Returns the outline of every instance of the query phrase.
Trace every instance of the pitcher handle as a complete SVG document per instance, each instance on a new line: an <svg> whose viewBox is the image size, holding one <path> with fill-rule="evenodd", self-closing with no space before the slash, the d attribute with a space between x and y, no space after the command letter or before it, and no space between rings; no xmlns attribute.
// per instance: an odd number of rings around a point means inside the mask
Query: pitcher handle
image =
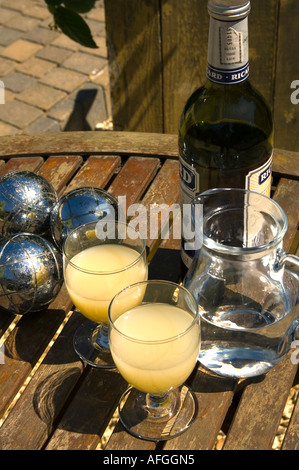
<svg viewBox="0 0 299 470"><path fill-rule="evenodd" d="M299 281L299 257L283 251L281 250L278 254L278 258L276 263L275 266L275 271L277 271L284 267L289 270L298 281Z"/></svg>

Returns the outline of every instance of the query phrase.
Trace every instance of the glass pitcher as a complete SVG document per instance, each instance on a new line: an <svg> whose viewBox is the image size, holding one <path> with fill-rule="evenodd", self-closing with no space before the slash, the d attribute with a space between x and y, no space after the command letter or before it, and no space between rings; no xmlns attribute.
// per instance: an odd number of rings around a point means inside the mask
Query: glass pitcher
<svg viewBox="0 0 299 470"><path fill-rule="evenodd" d="M298 297L298 274L289 270L287 264L291 263L295 269L299 266L299 258L283 251L283 238L287 229L287 219L283 210L274 200L255 192L239 189L216 189L203 192L192 201L192 215L201 213L200 221L193 220L194 227L201 232L201 246L196 252L191 266L184 280L184 285L195 297L199 305L201 316L202 340L199 361L209 369L220 375L237 378L253 377L265 373L286 355L299 330L299 309L295 307ZM201 211L195 210L200 204Z"/></svg>

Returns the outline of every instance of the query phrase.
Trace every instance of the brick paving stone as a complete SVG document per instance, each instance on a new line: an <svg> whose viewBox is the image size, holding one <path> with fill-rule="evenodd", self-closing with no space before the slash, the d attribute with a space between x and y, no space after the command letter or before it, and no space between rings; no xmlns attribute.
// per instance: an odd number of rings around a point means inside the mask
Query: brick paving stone
<svg viewBox="0 0 299 470"><path fill-rule="evenodd" d="M29 125L43 114L41 110L22 102L14 100L0 106L0 120L19 128L22 129Z"/></svg>
<svg viewBox="0 0 299 470"><path fill-rule="evenodd" d="M10 125L3 122L0 122L0 136L5 136L18 134L20 130L15 127Z"/></svg>
<svg viewBox="0 0 299 470"><path fill-rule="evenodd" d="M48 111L48 116L53 118L61 122L61 123L65 123L69 118L74 109L75 105L75 98L67 98L58 103L54 106Z"/></svg>
<svg viewBox="0 0 299 470"><path fill-rule="evenodd" d="M105 58L107 58L107 50L106 41L105 37L94 37L94 40L98 47L96 48L87 48L83 46L79 45L79 46L78 50L82 52L86 52L86 53L98 56Z"/></svg>
<svg viewBox="0 0 299 470"><path fill-rule="evenodd" d="M58 102L68 95L67 94L59 90L54 89L48 86L44 85L40 83L36 83L30 87L25 89L23 92L18 95L18 99L26 103L42 109L46 111L48 110Z"/></svg>
<svg viewBox="0 0 299 470"><path fill-rule="evenodd" d="M22 62L28 59L38 52L43 47L39 45L22 39L19 39L14 42L5 48L1 51L1 55L12 60L16 60L18 62Z"/></svg>
<svg viewBox="0 0 299 470"><path fill-rule="evenodd" d="M51 45L47 45L47 46L40 50L35 56L44 59L60 64L68 58L72 53L72 51L67 49L62 48L53 46Z"/></svg>
<svg viewBox="0 0 299 470"><path fill-rule="evenodd" d="M27 9L25 10L27 15L30 16L43 20L47 19L51 17L51 15L44 2L44 5L34 5L29 8L25 8Z"/></svg>
<svg viewBox="0 0 299 470"><path fill-rule="evenodd" d="M74 52L68 59L63 62L63 66L70 69L89 75L95 73L105 66L106 62L103 58L93 56L93 55L81 52Z"/></svg>
<svg viewBox="0 0 299 470"><path fill-rule="evenodd" d="M19 15L13 17L4 24L8 27L25 32L26 32L30 30L39 24L39 20L35 18L28 17L23 14L19 14Z"/></svg>
<svg viewBox="0 0 299 470"><path fill-rule="evenodd" d="M76 42L72 40L67 36L61 33L60 33L58 37L53 41L51 42L52 46L63 47L61 48L69 49L73 51L77 51L79 48L79 44Z"/></svg>
<svg viewBox="0 0 299 470"><path fill-rule="evenodd" d="M85 20L89 27L93 36L105 36L105 23L103 22L95 21L91 19L86 18Z"/></svg>
<svg viewBox="0 0 299 470"><path fill-rule="evenodd" d="M4 98L5 102L6 103L15 99L16 95L17 94L7 89L5 89L5 94Z"/></svg>
<svg viewBox="0 0 299 470"><path fill-rule="evenodd" d="M0 79L5 83L5 104L0 106L0 135L12 135L18 133L52 132L70 130L85 130L94 129L97 122L107 119L107 106L109 110L109 82L105 33L104 0L97 0L95 8L83 16L89 25L98 49L86 48L73 41L61 32L50 28L53 20L44 0L0 0Z"/></svg>
<svg viewBox="0 0 299 470"><path fill-rule="evenodd" d="M56 39L59 35L59 33L49 28L43 28L39 26L36 27L22 36L23 38L24 39L41 44L45 45L49 44Z"/></svg>
<svg viewBox="0 0 299 470"><path fill-rule="evenodd" d="M41 82L48 85L70 93L76 89L86 81L86 76L80 73L70 70L62 68L57 68L50 72L41 79Z"/></svg>
<svg viewBox="0 0 299 470"><path fill-rule="evenodd" d="M1 0L1 3L3 7L11 8L11 9L25 13L27 9L31 8L33 3L37 3L37 1L31 0L6 0Z"/></svg>
<svg viewBox="0 0 299 470"><path fill-rule="evenodd" d="M14 62L8 59L2 58L0 58L0 76L2 77L7 74L11 72L14 68ZM0 52L1 54L1 50Z"/></svg>
<svg viewBox="0 0 299 470"><path fill-rule="evenodd" d="M105 13L104 8L96 8L94 9L93 9L85 15L89 19L100 21L103 22L105 22Z"/></svg>
<svg viewBox="0 0 299 470"><path fill-rule="evenodd" d="M20 31L14 29L8 28L4 26L1 26L0 29L0 44L3 46L7 46L9 45L21 37L23 33Z"/></svg>
<svg viewBox="0 0 299 470"><path fill-rule="evenodd" d="M47 117L41 117L32 123L31 125L24 129L24 134L40 133L45 132L58 132L60 131L60 127L57 121L54 120Z"/></svg>
<svg viewBox="0 0 299 470"><path fill-rule="evenodd" d="M4 8L1 5L0 10L0 23L2 24L9 20L15 16L17 16L17 12L14 10L12 10Z"/></svg>
<svg viewBox="0 0 299 470"><path fill-rule="evenodd" d="M35 77L40 78L44 76L46 74L57 67L55 63L34 57L32 57L26 61L16 66L16 70ZM0 71L1 69L1 60L0 62Z"/></svg>
<svg viewBox="0 0 299 470"><path fill-rule="evenodd" d="M35 79L19 72L12 72L2 78L2 82L3 81L5 85L5 89L7 89L16 93L20 93L21 92L30 86L35 82Z"/></svg>

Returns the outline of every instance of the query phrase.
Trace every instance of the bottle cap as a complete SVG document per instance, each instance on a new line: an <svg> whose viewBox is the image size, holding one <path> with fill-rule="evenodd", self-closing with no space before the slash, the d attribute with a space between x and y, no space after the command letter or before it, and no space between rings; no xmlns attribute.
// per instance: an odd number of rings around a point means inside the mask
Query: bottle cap
<svg viewBox="0 0 299 470"><path fill-rule="evenodd" d="M250 10L250 0L208 0L208 11L211 16L219 20L237 20L241 19L245 17L249 14Z"/></svg>

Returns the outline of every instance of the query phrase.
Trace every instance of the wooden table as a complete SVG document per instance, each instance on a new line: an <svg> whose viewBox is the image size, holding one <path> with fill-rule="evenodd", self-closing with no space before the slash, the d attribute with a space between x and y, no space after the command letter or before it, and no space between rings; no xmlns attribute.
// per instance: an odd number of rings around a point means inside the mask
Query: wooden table
<svg viewBox="0 0 299 470"><path fill-rule="evenodd" d="M5 363L0 365L0 450L17 449L100 449L104 446L106 450L161 450L165 451L213 449L220 429L225 438L223 449L271 449L292 386L298 384L297 367L288 357L264 377L239 383L211 375L200 367L192 374L189 381L198 398L199 407L198 416L191 429L177 438L161 443L139 440L125 432L117 421L115 411L121 394L128 386L116 370L99 370L83 364L73 350L72 339L76 329L85 319L74 309L64 286L46 311L16 317L5 311L0 311L0 337L5 340ZM0 175L16 169L31 170L47 178L53 185L59 196L74 188L89 186L104 188L116 197L126 195L128 205L140 201L147 207L155 203L171 204L179 201L179 185L177 143L176 136L151 134L106 132L68 133L2 137L0 148ZM274 198L284 209L290 222L285 241L285 250L297 251L296 233L298 224L299 154L275 149L274 162ZM176 280L179 274L179 240L148 240L150 277ZM297 399L282 445L282 449L299 449L299 404ZM106 439L108 427L111 437L103 445L102 436Z"/></svg>

